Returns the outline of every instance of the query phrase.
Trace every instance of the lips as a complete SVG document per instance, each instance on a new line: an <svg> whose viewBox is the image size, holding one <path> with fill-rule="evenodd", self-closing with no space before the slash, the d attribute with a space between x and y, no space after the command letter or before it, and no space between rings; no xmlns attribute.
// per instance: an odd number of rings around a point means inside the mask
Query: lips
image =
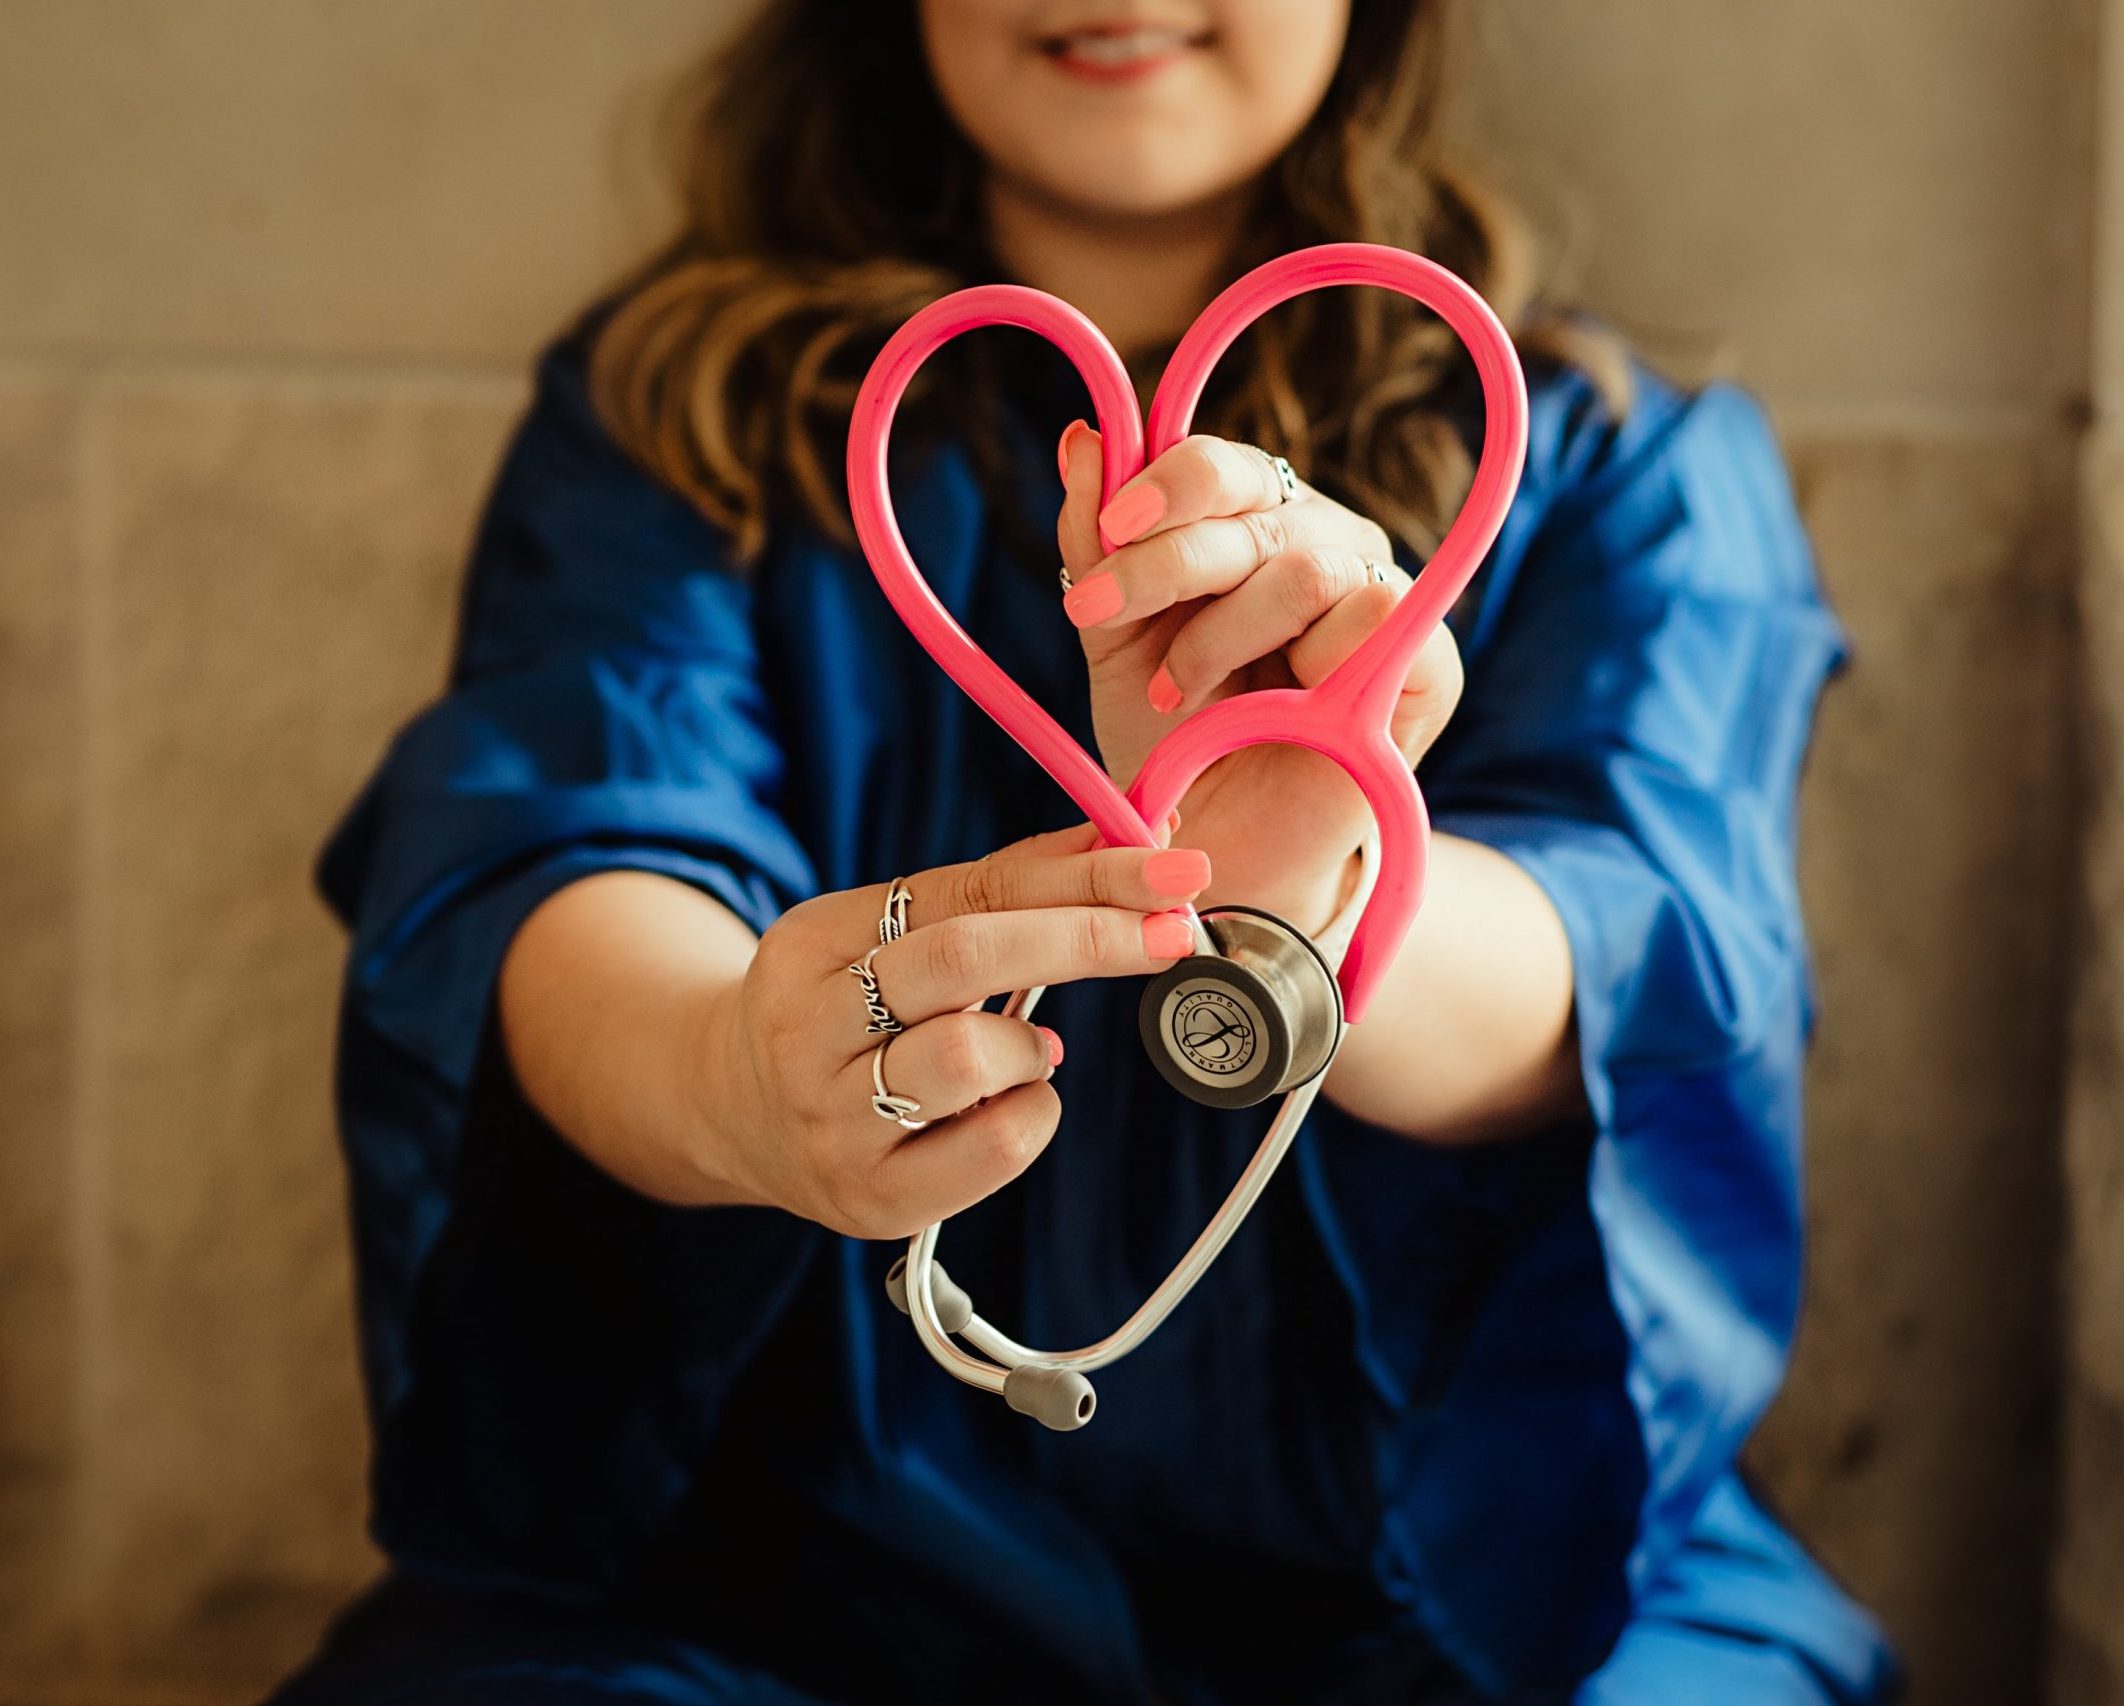
<svg viewBox="0 0 2124 1706"><path fill-rule="evenodd" d="M1040 51L1061 70L1095 81L1125 81L1149 75L1210 42L1210 32L1169 25L1133 22L1092 24L1041 38Z"/></svg>

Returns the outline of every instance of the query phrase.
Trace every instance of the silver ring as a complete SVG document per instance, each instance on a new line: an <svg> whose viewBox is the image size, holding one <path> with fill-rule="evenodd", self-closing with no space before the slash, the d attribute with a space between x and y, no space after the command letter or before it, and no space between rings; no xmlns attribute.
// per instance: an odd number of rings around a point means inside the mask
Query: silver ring
<svg viewBox="0 0 2124 1706"><path fill-rule="evenodd" d="M907 917L911 896L906 879L894 878L889 886L879 927L879 942L881 946L902 938L907 932Z"/></svg>
<svg viewBox="0 0 2124 1706"><path fill-rule="evenodd" d="M906 1130L918 1131L923 1129L931 1122L914 1117L920 1113L921 1104L913 1099L892 1094L886 1086L883 1070L884 1058L892 1040L889 1036L873 1050L871 1058L871 1074L875 1093L871 1101L872 1111Z"/></svg>
<svg viewBox="0 0 2124 1706"><path fill-rule="evenodd" d="M1058 578L1060 586L1065 594L1073 589L1074 584L1073 579L1068 569L1064 566L1058 570Z"/></svg>
<svg viewBox="0 0 2124 1706"><path fill-rule="evenodd" d="M899 1034L905 1029L883 1000L872 963L880 949L874 947L859 961L850 964L846 969L858 979L869 1018L865 1034L890 1036Z"/></svg>
<svg viewBox="0 0 2124 1706"><path fill-rule="evenodd" d="M1389 584L1390 576L1384 565L1366 558L1364 566L1371 582L1382 585Z"/></svg>
<svg viewBox="0 0 2124 1706"><path fill-rule="evenodd" d="M1276 476L1280 490L1279 505L1290 502L1298 494L1299 480L1287 458L1269 452L1257 445L1247 443L1244 447L1263 457L1268 462Z"/></svg>

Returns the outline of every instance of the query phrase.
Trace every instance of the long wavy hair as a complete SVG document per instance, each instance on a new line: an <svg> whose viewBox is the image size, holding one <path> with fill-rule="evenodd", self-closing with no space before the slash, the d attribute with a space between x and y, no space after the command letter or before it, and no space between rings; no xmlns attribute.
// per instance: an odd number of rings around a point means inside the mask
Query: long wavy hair
<svg viewBox="0 0 2124 1706"><path fill-rule="evenodd" d="M602 419L632 455L730 534L742 562L757 559L776 521L800 513L833 538L852 540L841 470L849 410L868 361L908 314L952 288L1002 276L982 237L979 157L945 112L925 66L913 0L772 0L683 84L672 113L684 215L678 233L616 290L594 336L590 382ZM1352 0L1347 43L1320 108L1265 175L1227 276L1288 248L1334 239L1389 243L1430 256L1482 291L1526 353L1581 368L1616 412L1628 406L1628 364L1617 341L1546 294L1527 231L1510 206L1446 150L1438 130L1455 0ZM1354 289L1311 294L1264 319L1230 352L1198 416L1198 428L1279 451L1313 484L1375 519L1419 557L1434 548L1473 472L1465 435L1472 371L1449 329L1394 293ZM963 339L930 363L906 405L909 428L956 431L985 479L1001 482L1000 378L989 339Z"/></svg>

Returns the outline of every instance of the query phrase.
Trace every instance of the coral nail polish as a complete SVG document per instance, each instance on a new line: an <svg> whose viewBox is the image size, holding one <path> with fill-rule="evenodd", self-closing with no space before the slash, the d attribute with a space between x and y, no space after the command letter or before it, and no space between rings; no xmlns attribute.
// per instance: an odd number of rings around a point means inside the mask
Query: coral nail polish
<svg viewBox="0 0 2124 1706"><path fill-rule="evenodd" d="M1179 706L1183 697L1167 668L1161 664L1150 679L1147 692L1148 700L1153 709L1167 715Z"/></svg>
<svg viewBox="0 0 2124 1706"><path fill-rule="evenodd" d="M1040 1026L1036 1027L1045 1041L1050 1068L1057 1067L1063 1062L1065 1051L1063 1042L1058 1033L1049 1027Z"/></svg>
<svg viewBox="0 0 2124 1706"><path fill-rule="evenodd" d="M1101 572L1076 583L1063 597L1064 610L1073 624L1081 628L1093 626L1110 618L1120 611L1125 601L1123 591L1112 572Z"/></svg>
<svg viewBox="0 0 2124 1706"><path fill-rule="evenodd" d="M1151 855L1144 863L1145 882L1157 893L1174 897L1191 896L1207 886L1211 870L1209 855L1198 849L1169 849Z"/></svg>
<svg viewBox="0 0 2124 1706"><path fill-rule="evenodd" d="M1162 518L1166 509L1166 500L1155 486L1139 485L1122 490L1101 512L1098 523L1116 546L1138 539Z"/></svg>
<svg viewBox="0 0 2124 1706"><path fill-rule="evenodd" d="M1148 915L1144 920L1142 931L1145 952L1148 957L1161 960L1173 960L1188 956L1193 951L1194 941L1193 929L1186 917L1176 913L1167 912Z"/></svg>
<svg viewBox="0 0 2124 1706"><path fill-rule="evenodd" d="M1071 422L1064 430L1058 442L1058 474L1066 485L1071 448L1077 433L1088 429L1088 423L1080 418Z"/></svg>

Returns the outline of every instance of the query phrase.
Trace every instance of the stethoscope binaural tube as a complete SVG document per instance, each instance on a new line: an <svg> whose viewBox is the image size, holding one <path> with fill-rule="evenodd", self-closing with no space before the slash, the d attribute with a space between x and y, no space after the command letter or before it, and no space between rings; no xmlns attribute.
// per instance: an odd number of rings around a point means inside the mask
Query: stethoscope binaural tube
<svg viewBox="0 0 2124 1706"><path fill-rule="evenodd" d="M887 341L863 381L851 416L847 468L850 518L883 594L924 649L1076 802L1109 845L1156 846L1149 824L1162 822L1197 778L1219 759L1253 744L1302 745L1338 764L1362 790L1381 836L1381 870L1339 973L1348 1019L1357 1024L1421 902L1429 828L1419 789L1391 737L1391 714L1416 653L1466 587L1504 523L1524 462L1529 422L1524 377L1507 331L1473 288L1434 262L1381 244L1340 243L1300 250L1258 266L1218 295L1178 343L1154 397L1147 440L1125 367L1104 336L1080 312L1047 293L1016 285L981 285L953 293L917 312ZM1095 759L973 640L937 597L906 547L890 500L887 457L892 420L910 382L930 353L966 331L1003 324L1037 332L1068 356L1087 386L1103 439L1102 494L1106 498L1185 434L1218 357L1261 313L1312 289L1355 284L1392 289L1439 313L1471 352L1485 396L1483 441L1467 500L1429 561L1387 621L1314 687L1264 689L1231 696L1196 710L1155 744L1125 796Z"/></svg>

